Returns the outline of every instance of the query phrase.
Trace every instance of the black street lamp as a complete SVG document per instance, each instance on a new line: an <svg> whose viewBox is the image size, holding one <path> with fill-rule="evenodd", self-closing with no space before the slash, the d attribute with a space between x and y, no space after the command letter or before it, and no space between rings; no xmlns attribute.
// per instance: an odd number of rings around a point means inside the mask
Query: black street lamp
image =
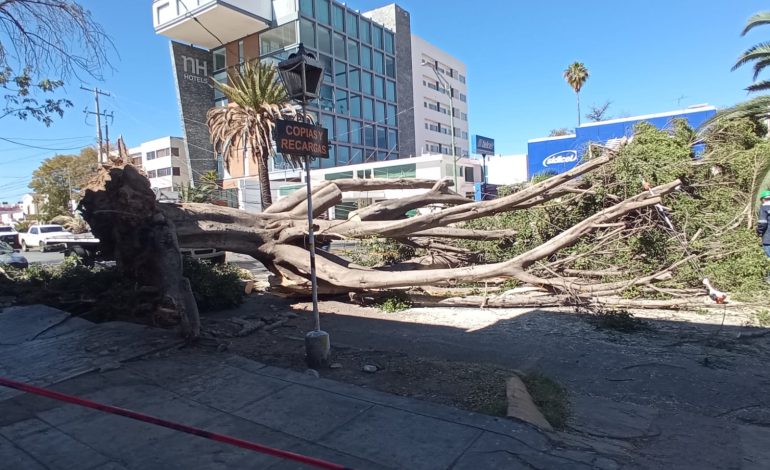
<svg viewBox="0 0 770 470"><path fill-rule="evenodd" d="M323 75L323 64L312 54L305 50L304 45L300 43L297 52L292 54L285 60L278 64L278 71L285 86L290 99L301 102L302 120L307 122L306 102L318 98ZM320 317L318 309L318 292L315 257L315 242L313 222L313 209L310 170L311 155L305 154L305 161L307 201L308 235L309 242L312 300L315 329L305 335L305 340L307 361L311 367L317 367L328 363L330 352L330 339L328 334L320 329Z"/></svg>

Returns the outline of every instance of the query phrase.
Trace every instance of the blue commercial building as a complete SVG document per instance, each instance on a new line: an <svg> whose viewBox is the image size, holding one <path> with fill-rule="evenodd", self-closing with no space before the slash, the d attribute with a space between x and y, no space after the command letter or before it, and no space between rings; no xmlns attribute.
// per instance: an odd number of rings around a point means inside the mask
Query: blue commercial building
<svg viewBox="0 0 770 470"><path fill-rule="evenodd" d="M527 175L529 179L536 175L549 172L562 173L569 170L577 165L590 144L596 144L612 146L613 142L624 137L632 136L636 124L645 121L661 129L669 128L674 119L686 119L690 126L697 128L707 120L716 114L716 108L708 105L699 105L682 110L588 123L578 126L574 134L528 140L527 162L528 166Z"/></svg>

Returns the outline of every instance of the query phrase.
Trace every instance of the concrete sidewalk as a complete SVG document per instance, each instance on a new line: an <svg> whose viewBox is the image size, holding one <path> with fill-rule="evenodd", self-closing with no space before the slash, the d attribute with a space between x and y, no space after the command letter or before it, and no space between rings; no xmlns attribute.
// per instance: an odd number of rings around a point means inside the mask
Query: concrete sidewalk
<svg viewBox="0 0 770 470"><path fill-rule="evenodd" d="M159 417L326 460L358 469L497 469L558 469L619 468L625 450L604 445L600 454L589 441L565 440L556 435L548 436L523 423L485 416L387 394L264 365L232 355L194 349L157 353L106 372L91 372L52 386L56 390L154 415ZM0 467L19 469L272 469L307 468L302 465L132 420L24 394L0 402Z"/></svg>

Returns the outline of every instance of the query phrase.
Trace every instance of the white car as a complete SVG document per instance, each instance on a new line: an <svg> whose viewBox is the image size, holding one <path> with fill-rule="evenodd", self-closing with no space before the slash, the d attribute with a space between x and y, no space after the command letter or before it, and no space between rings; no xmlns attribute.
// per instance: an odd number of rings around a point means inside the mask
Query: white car
<svg viewBox="0 0 770 470"><path fill-rule="evenodd" d="M63 226L50 224L52 225L35 225L30 227L26 233L19 234L19 238L22 250L26 252L31 248L38 248L42 250L46 243L46 240L53 238L71 238L75 236L73 234L65 230Z"/></svg>

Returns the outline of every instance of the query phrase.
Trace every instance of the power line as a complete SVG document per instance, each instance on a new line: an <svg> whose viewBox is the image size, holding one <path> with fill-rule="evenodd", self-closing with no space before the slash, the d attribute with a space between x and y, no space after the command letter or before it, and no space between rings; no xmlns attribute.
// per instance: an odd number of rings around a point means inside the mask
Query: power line
<svg viewBox="0 0 770 470"><path fill-rule="evenodd" d="M71 147L63 148L51 148L28 144L14 140L2 137L0 137L0 140L7 142L24 147L43 150L52 151L62 151L80 149L84 146Z"/></svg>

